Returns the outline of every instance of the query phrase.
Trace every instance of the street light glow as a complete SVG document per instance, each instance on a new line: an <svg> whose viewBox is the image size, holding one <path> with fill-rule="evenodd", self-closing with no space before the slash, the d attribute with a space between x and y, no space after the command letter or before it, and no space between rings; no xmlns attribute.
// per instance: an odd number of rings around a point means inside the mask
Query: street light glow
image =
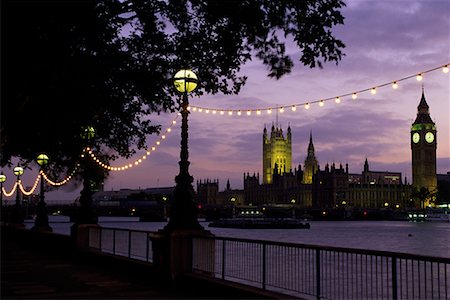
<svg viewBox="0 0 450 300"><path fill-rule="evenodd" d="M189 93L193 91L197 88L198 83L198 79L196 74L190 70L186 69L184 69L177 72L174 77L174 83L175 87L180 93L184 93L185 92Z"/></svg>

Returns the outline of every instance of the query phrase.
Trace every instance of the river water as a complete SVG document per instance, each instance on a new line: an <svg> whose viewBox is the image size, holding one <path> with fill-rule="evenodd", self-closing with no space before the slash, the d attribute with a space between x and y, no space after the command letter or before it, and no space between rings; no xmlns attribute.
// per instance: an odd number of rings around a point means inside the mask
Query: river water
<svg viewBox="0 0 450 300"><path fill-rule="evenodd" d="M237 229L208 227L208 222L200 222L204 228L218 236L254 239L329 246L388 251L450 258L450 222L418 222L396 221L309 221L311 229ZM163 228L167 223L163 222L138 222L138 218L126 217L99 217L99 224L104 227L132 229L150 231L156 231ZM50 225L55 233L69 235L72 223L68 223L68 218L61 216L49 216ZM32 221L26 221L26 227L30 229L33 225Z"/></svg>

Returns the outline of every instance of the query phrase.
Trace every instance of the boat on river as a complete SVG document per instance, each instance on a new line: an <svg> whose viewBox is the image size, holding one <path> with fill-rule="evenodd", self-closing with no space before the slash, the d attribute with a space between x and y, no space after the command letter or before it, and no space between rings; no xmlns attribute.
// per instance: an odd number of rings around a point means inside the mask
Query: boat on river
<svg viewBox="0 0 450 300"><path fill-rule="evenodd" d="M310 223L305 223L300 220L292 218L231 218L229 219L220 219L209 223L209 227L231 228L250 229L310 229Z"/></svg>
<svg viewBox="0 0 450 300"><path fill-rule="evenodd" d="M429 209L418 211L414 211L408 212L408 219L409 221L418 222L425 221L425 222L429 221L434 222L450 222L450 212L448 209L430 208Z"/></svg>

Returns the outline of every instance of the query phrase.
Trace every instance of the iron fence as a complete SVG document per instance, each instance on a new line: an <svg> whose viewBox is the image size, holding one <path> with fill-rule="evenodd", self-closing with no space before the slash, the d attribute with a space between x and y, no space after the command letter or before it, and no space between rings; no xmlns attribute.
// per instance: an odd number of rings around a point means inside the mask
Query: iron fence
<svg viewBox="0 0 450 300"><path fill-rule="evenodd" d="M149 262L153 262L153 258L152 243L150 238L153 233L145 231L111 228L94 227L89 229L89 247L105 253L127 257L131 259L139 260Z"/></svg>
<svg viewBox="0 0 450 300"><path fill-rule="evenodd" d="M450 299L450 258L445 258L381 251L299 244L212 236L193 237L192 246L192 272L207 276L240 283L293 296L322 299ZM89 229L89 247L105 253L153 263L151 232L124 229L99 227Z"/></svg>
<svg viewBox="0 0 450 300"><path fill-rule="evenodd" d="M450 258L431 257L390 252L319 246L221 237L195 237L193 243L193 272L200 272L215 277L259 287L266 290L270 290L301 297L310 296L319 299L449 299L450 293L449 277L450 273ZM214 240L214 251L201 246L208 240ZM204 261L214 261L206 265ZM212 254L214 258L207 257Z"/></svg>

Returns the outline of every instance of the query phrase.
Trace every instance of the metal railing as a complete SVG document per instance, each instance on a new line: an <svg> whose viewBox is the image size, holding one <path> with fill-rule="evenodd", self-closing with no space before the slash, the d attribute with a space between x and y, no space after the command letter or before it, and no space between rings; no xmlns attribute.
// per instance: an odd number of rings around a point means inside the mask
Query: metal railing
<svg viewBox="0 0 450 300"><path fill-rule="evenodd" d="M431 257L390 252L319 246L222 237L195 237L193 241L193 272L199 272L214 277L237 282L291 295L304 297L309 295L318 299L324 298L329 299L450 299L450 258Z"/></svg>
<svg viewBox="0 0 450 300"><path fill-rule="evenodd" d="M391 252L277 242L212 236L193 237L192 248L192 272L215 278L219 278L289 295L322 299L450 299L450 258L433 257ZM153 232L124 229L99 227L89 229L89 247L98 251L142 261L153 263L152 240Z"/></svg>
<svg viewBox="0 0 450 300"><path fill-rule="evenodd" d="M153 233L145 231L124 229L95 227L97 228L89 228L89 248L98 250L98 251L119 256L128 257L128 258L153 263L153 258L152 243L150 238Z"/></svg>

